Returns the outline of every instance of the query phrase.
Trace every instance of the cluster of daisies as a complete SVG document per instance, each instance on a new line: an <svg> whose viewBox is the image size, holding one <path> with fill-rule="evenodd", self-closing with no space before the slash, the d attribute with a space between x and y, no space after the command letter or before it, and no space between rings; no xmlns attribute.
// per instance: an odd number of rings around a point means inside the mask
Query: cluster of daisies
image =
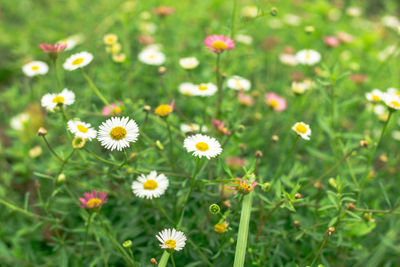
<svg viewBox="0 0 400 267"><path fill-rule="evenodd" d="M365 94L367 100L375 104L380 104L378 103L384 102L387 106L388 108L392 110L396 110L400 109L400 92L398 89L394 88L388 88L386 92L382 92L381 90L377 89L373 89L372 91Z"/></svg>

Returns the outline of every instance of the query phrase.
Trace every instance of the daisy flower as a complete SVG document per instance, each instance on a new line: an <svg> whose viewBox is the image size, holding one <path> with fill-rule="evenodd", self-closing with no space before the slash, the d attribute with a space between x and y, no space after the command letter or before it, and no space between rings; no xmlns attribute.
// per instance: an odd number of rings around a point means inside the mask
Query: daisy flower
<svg viewBox="0 0 400 267"><path fill-rule="evenodd" d="M142 174L137 180L132 183L132 188L133 192L137 197L142 198L150 199L157 198L164 194L167 188L168 188L169 182L166 176L162 174L157 175L157 171L151 171L147 176Z"/></svg>
<svg viewBox="0 0 400 267"><path fill-rule="evenodd" d="M300 136L304 139L306 140L310 140L311 131L310 126L306 124L303 122L297 122L292 128L293 132L294 131Z"/></svg>
<svg viewBox="0 0 400 267"><path fill-rule="evenodd" d="M232 76L232 77L228 79L227 84L228 87L234 90L244 91L248 91L249 90L251 86L251 82L248 80L239 76Z"/></svg>
<svg viewBox="0 0 400 267"><path fill-rule="evenodd" d="M79 34L65 38L67 39L65 39L61 40L56 43L61 44L65 44L67 45L65 51L67 51L73 49L74 47L82 42L84 38L83 39L83 35Z"/></svg>
<svg viewBox="0 0 400 267"><path fill-rule="evenodd" d="M22 70L26 76L31 77L38 75L46 75L49 69L48 65L44 62L40 61L31 61L23 66L22 69Z"/></svg>
<svg viewBox="0 0 400 267"><path fill-rule="evenodd" d="M172 100L171 104L162 104L157 107L154 112L155 112L155 114L159 116L164 117L168 115L173 112L174 108L174 104L175 102L176 101Z"/></svg>
<svg viewBox="0 0 400 267"><path fill-rule="evenodd" d="M140 52L138 56L139 61L140 61L143 63L150 65L162 65L165 61L165 55L157 49L153 47L147 47Z"/></svg>
<svg viewBox="0 0 400 267"><path fill-rule="evenodd" d="M291 54L286 53L279 55L279 59L281 62L282 63L289 66L293 66L297 65L298 62L297 61L296 56Z"/></svg>
<svg viewBox="0 0 400 267"><path fill-rule="evenodd" d="M199 64L199 62L196 57L189 57L185 58L181 58L179 61L180 66L185 69L190 70L196 68Z"/></svg>
<svg viewBox="0 0 400 267"><path fill-rule="evenodd" d="M128 118L130 117L112 117L104 122L100 125L97 138L106 149L115 150L113 149L121 150L126 147L130 146L129 142L134 142L137 140L139 133L139 129L135 121Z"/></svg>
<svg viewBox="0 0 400 267"><path fill-rule="evenodd" d="M390 109L395 110L399 110L400 108L400 98L399 94L391 92L386 92L388 93L384 93L383 98L383 100Z"/></svg>
<svg viewBox="0 0 400 267"><path fill-rule="evenodd" d="M117 35L110 33L105 35L104 36L103 38L104 44L108 45L112 45L117 43L118 39Z"/></svg>
<svg viewBox="0 0 400 267"><path fill-rule="evenodd" d="M231 133L225 125L225 122L221 121L218 120L213 118L211 122L212 122L213 126L220 132L225 135L230 135Z"/></svg>
<svg viewBox="0 0 400 267"><path fill-rule="evenodd" d="M298 63L305 65L313 65L317 63L321 60L321 56L320 53L314 50L310 50L304 49L306 50L302 50L296 53L296 56L295 56Z"/></svg>
<svg viewBox="0 0 400 267"><path fill-rule="evenodd" d="M235 44L234 40L229 38L229 37L222 35L212 35L207 37L204 41L204 44L212 51L216 53L221 53L226 50L230 50L234 48Z"/></svg>
<svg viewBox="0 0 400 267"><path fill-rule="evenodd" d="M93 129L89 123L81 122L82 121L69 120L67 124L68 126L68 130L76 136L79 137L86 139L91 140L94 138L96 138L97 133L96 130Z"/></svg>
<svg viewBox="0 0 400 267"><path fill-rule="evenodd" d="M214 231L218 233L225 233L228 229L229 224L225 221L220 223L219 223L214 226Z"/></svg>
<svg viewBox="0 0 400 267"><path fill-rule="evenodd" d="M254 102L253 98L249 95L244 94L243 92L239 92L238 95L238 99L241 104L245 106L251 106L255 103Z"/></svg>
<svg viewBox="0 0 400 267"><path fill-rule="evenodd" d="M39 47L42 51L51 55L56 55L66 49L67 45L68 44L63 44L59 43L55 44L41 43L43 44L39 44Z"/></svg>
<svg viewBox="0 0 400 267"><path fill-rule="evenodd" d="M179 91L181 94L188 95L195 95L196 87L197 86L189 82L186 82L179 85Z"/></svg>
<svg viewBox="0 0 400 267"><path fill-rule="evenodd" d="M71 91L69 91L66 87L61 93L55 94L46 94L42 97L41 102L42 107L46 108L47 110L52 111L59 105L60 105L64 106L73 104L75 100L75 94Z"/></svg>
<svg viewBox="0 0 400 267"><path fill-rule="evenodd" d="M64 69L71 71L84 67L90 63L93 59L93 55L90 53L84 51L76 54L71 55L65 62L63 65Z"/></svg>
<svg viewBox="0 0 400 267"><path fill-rule="evenodd" d="M123 102L119 101L118 103L112 103L108 106L104 106L101 112L101 114L107 116L112 115L116 115L120 114L123 110L124 109L124 105Z"/></svg>
<svg viewBox="0 0 400 267"><path fill-rule="evenodd" d="M210 96L214 95L217 91L218 90L217 86L212 83L202 83L198 85L195 85L193 89L194 89L193 94L196 96L200 96L204 97L206 96Z"/></svg>
<svg viewBox="0 0 400 267"><path fill-rule="evenodd" d="M274 93L266 93L265 96L265 103L275 110L276 111L282 111L286 109L286 100L280 96Z"/></svg>
<svg viewBox="0 0 400 267"><path fill-rule="evenodd" d="M378 89L373 89L372 91L365 94L366 97L368 101L373 102L379 102L383 99L383 95L384 93Z"/></svg>
<svg viewBox="0 0 400 267"><path fill-rule="evenodd" d="M200 131L200 125L194 123L190 124L185 124L184 122L180 127L181 131L185 133L195 133ZM207 131L207 127L206 126L202 126L202 132L206 132Z"/></svg>
<svg viewBox="0 0 400 267"><path fill-rule="evenodd" d="M178 251L182 250L185 246L186 241L186 237L184 233L180 231L178 231L174 229L165 229L157 234L156 237L160 242L160 247L163 249L171 250L171 251L175 250Z"/></svg>
<svg viewBox="0 0 400 267"><path fill-rule="evenodd" d="M104 204L107 202L107 193L102 191L99 192L97 196L97 193L94 189L91 193L87 193L89 192L84 193L84 198L79 198L79 200L81 203L80 207L82 208L93 209L99 208Z"/></svg>
<svg viewBox="0 0 400 267"><path fill-rule="evenodd" d="M221 153L222 149L220 143L214 138L205 135L199 134L198 134L191 136L187 137L184 141L184 146L188 152L193 152L193 155L200 158L204 156L208 159L215 157Z"/></svg>
<svg viewBox="0 0 400 267"><path fill-rule="evenodd" d="M11 118L10 125L14 130L20 131L24 129L28 123L31 118L31 116L27 113L21 113L15 116L16 117Z"/></svg>
<svg viewBox="0 0 400 267"><path fill-rule="evenodd" d="M242 43L248 45L252 44L253 43L253 39L250 35L238 34L235 36L235 40L240 43Z"/></svg>

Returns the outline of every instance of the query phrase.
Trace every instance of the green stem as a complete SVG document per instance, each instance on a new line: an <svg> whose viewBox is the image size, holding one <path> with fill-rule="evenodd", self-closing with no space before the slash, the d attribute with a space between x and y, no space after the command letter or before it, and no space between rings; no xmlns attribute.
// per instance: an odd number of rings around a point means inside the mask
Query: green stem
<svg viewBox="0 0 400 267"><path fill-rule="evenodd" d="M85 234L84 244L82 248L81 253L80 263L82 262L84 255L84 254L86 250L87 243L89 230L90 228L91 221L92 215L95 213L90 213L88 218Z"/></svg>
<svg viewBox="0 0 400 267"><path fill-rule="evenodd" d="M216 106L216 112L215 116L218 120L220 118L220 114L222 98L222 86L220 80L220 53L217 53L216 62L216 79L218 91L218 96Z"/></svg>
<svg viewBox="0 0 400 267"><path fill-rule="evenodd" d="M235 18L237 6L237 0L233 0L233 9L231 19L231 29L230 38L232 38L233 40L235 33Z"/></svg>
<svg viewBox="0 0 400 267"><path fill-rule="evenodd" d="M272 181L273 182L275 182L277 178L281 175L287 162L291 157L294 151L300 136L298 135L297 135L294 141L290 151L289 152L283 162L281 162L279 166L275 176Z"/></svg>
<svg viewBox="0 0 400 267"><path fill-rule="evenodd" d="M167 264L169 259L170 253L169 253L166 251L164 251L158 265L158 267L165 267Z"/></svg>
<svg viewBox="0 0 400 267"><path fill-rule="evenodd" d="M56 81L59 92L60 91L62 90L61 80L60 79L57 66L57 57L51 57L53 65Z"/></svg>
<svg viewBox="0 0 400 267"><path fill-rule="evenodd" d="M168 130L169 139L170 153L171 164L172 171L175 172L176 168L175 167L175 161L171 159L174 159L173 146L173 142L172 135L168 118L165 118L166 125Z"/></svg>
<svg viewBox="0 0 400 267"><path fill-rule="evenodd" d="M89 150L86 148L84 148L85 150L86 151L92 155L93 156L100 161L104 162L105 163L117 166L118 166L122 165L119 163L110 161L103 158L99 156L93 152Z"/></svg>
<svg viewBox="0 0 400 267"><path fill-rule="evenodd" d="M234 267L243 267L245 262L245 257L247 249L247 243L249 227L249 223L251 214L252 204L252 198L253 192L251 192L246 195L243 198L242 208L240 222L238 232L237 242L236 246L234 262Z"/></svg>
<svg viewBox="0 0 400 267"><path fill-rule="evenodd" d="M96 94L102 101L106 106L110 106L110 104L107 100L101 93L97 87L96 87L91 79L81 67L81 70L82 74L89 84L92 89Z"/></svg>
<svg viewBox="0 0 400 267"><path fill-rule="evenodd" d="M60 161L62 162L64 161L53 149L47 140L47 139L43 134L42 137L47 146L52 154Z"/></svg>
<svg viewBox="0 0 400 267"><path fill-rule="evenodd" d="M171 253L171 259L173 267L176 267L175 262L173 255L173 253Z"/></svg>

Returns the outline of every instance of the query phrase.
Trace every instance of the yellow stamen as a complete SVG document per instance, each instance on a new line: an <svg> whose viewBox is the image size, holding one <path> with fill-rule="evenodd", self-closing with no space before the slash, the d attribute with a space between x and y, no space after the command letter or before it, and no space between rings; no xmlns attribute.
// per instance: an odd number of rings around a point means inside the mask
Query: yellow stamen
<svg viewBox="0 0 400 267"><path fill-rule="evenodd" d="M271 107L276 108L280 105L279 104L278 101L274 99L270 99L268 102Z"/></svg>
<svg viewBox="0 0 400 267"><path fill-rule="evenodd" d="M75 59L72 63L72 65L77 65L81 64L84 60L83 58L79 58Z"/></svg>
<svg viewBox="0 0 400 267"><path fill-rule="evenodd" d="M165 241L164 244L166 245L171 249L177 248L176 247L176 241L171 239L169 239Z"/></svg>
<svg viewBox="0 0 400 267"><path fill-rule="evenodd" d="M152 179L148 179L143 185L143 189L150 190L154 190L158 187L158 183L154 180Z"/></svg>
<svg viewBox="0 0 400 267"><path fill-rule="evenodd" d="M214 227L214 231L218 233L222 233L226 232L227 228L227 225L229 225L225 222L221 222L223 223L216 224Z"/></svg>
<svg viewBox="0 0 400 267"><path fill-rule="evenodd" d="M400 102L398 101L392 101L391 104L396 108L400 108Z"/></svg>
<svg viewBox="0 0 400 267"><path fill-rule="evenodd" d="M204 91L208 90L208 86L206 85L199 85L198 88L199 89L197 90Z"/></svg>
<svg viewBox="0 0 400 267"><path fill-rule="evenodd" d="M127 134L126 129L120 126L119 126L112 128L112 130L110 132L110 137L114 140L119 140L123 139L126 135Z"/></svg>
<svg viewBox="0 0 400 267"><path fill-rule="evenodd" d="M36 66L32 66L31 68L34 72L35 71L39 69L39 67L35 65Z"/></svg>
<svg viewBox="0 0 400 267"><path fill-rule="evenodd" d="M210 149L209 148L209 147L207 143L203 142L198 142L195 146L197 149L203 152L204 152Z"/></svg>
<svg viewBox="0 0 400 267"><path fill-rule="evenodd" d="M102 202L101 199L97 198L91 198L91 199L87 201L86 206L90 208L92 208L100 206Z"/></svg>
<svg viewBox="0 0 400 267"><path fill-rule="evenodd" d="M380 97L376 95L372 95L372 100L376 102L379 102L380 101Z"/></svg>
<svg viewBox="0 0 400 267"><path fill-rule="evenodd" d="M159 105L155 110L155 113L160 116L165 116L171 113L172 112L172 108L171 106L166 104L161 104L163 105Z"/></svg>
<svg viewBox="0 0 400 267"><path fill-rule="evenodd" d="M301 134L305 134L307 132L307 128L302 124L299 123L295 128L296 132L300 133Z"/></svg>
<svg viewBox="0 0 400 267"><path fill-rule="evenodd" d="M65 102L65 98L61 96L57 96L53 98L52 102L55 103L60 104Z"/></svg>
<svg viewBox="0 0 400 267"><path fill-rule="evenodd" d="M215 49L218 50L225 50L227 48L227 44L225 42L218 40L219 41L214 41L211 46Z"/></svg>
<svg viewBox="0 0 400 267"><path fill-rule="evenodd" d="M88 132L88 128L83 125L77 125L77 128L80 132L84 133Z"/></svg>

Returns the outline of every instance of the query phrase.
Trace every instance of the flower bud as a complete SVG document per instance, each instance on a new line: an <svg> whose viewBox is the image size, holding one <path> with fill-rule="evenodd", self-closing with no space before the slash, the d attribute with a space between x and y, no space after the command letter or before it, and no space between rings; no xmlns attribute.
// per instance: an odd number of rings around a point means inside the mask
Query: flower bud
<svg viewBox="0 0 400 267"><path fill-rule="evenodd" d="M328 231L328 234L329 236L333 234L335 230L335 228L333 227L329 227L327 233Z"/></svg>
<svg viewBox="0 0 400 267"><path fill-rule="evenodd" d="M152 111L151 110L151 106L147 105L146 104L143 108L143 111L148 112Z"/></svg>
<svg viewBox="0 0 400 267"><path fill-rule="evenodd" d="M361 147L368 148L368 146L369 144L367 140L360 140L359 143L360 148Z"/></svg>
<svg viewBox="0 0 400 267"><path fill-rule="evenodd" d="M62 174L59 174L57 178L57 182L61 182L65 181L66 177L64 173L60 173Z"/></svg>
<svg viewBox="0 0 400 267"><path fill-rule="evenodd" d="M334 178L330 178L328 181L328 182L333 188L337 188L336 180Z"/></svg>
<svg viewBox="0 0 400 267"><path fill-rule="evenodd" d="M132 246L132 241L130 240L125 240L127 241L123 242L122 246L126 248L128 248Z"/></svg>
<svg viewBox="0 0 400 267"><path fill-rule="evenodd" d="M47 131L44 127L40 127L38 130L38 136L43 136L47 135Z"/></svg>
<svg viewBox="0 0 400 267"><path fill-rule="evenodd" d="M262 190L265 192L268 192L271 186L271 184L267 182L265 183L264 183L260 185Z"/></svg>
<svg viewBox="0 0 400 267"><path fill-rule="evenodd" d="M155 266L157 263L158 265L158 263L155 258L151 258L150 260L151 261L149 262Z"/></svg>
<svg viewBox="0 0 400 267"><path fill-rule="evenodd" d="M41 155L42 153L42 148L40 146L37 146L33 147L33 148L29 150L29 155L31 158L35 158Z"/></svg>
<svg viewBox="0 0 400 267"><path fill-rule="evenodd" d="M271 138L271 140L275 143L279 141L279 136L277 135L273 135Z"/></svg>
<svg viewBox="0 0 400 267"><path fill-rule="evenodd" d="M255 152L255 157L258 158L262 158L263 156L263 155L262 151L258 150Z"/></svg>
<svg viewBox="0 0 400 267"><path fill-rule="evenodd" d="M164 146L162 144L158 139L155 143L158 149L160 150L164 150Z"/></svg>
<svg viewBox="0 0 400 267"><path fill-rule="evenodd" d="M314 188L315 188L319 190L323 189L322 188L322 183L319 181L318 181L314 183Z"/></svg>
<svg viewBox="0 0 400 267"><path fill-rule="evenodd" d="M298 193L295 194L295 199L302 199L303 198L302 194Z"/></svg>
<svg viewBox="0 0 400 267"><path fill-rule="evenodd" d="M158 68L158 74L162 75L166 73L167 69L163 66L162 66Z"/></svg>
<svg viewBox="0 0 400 267"><path fill-rule="evenodd" d="M301 223L299 221L295 220L292 224L294 227L299 228L301 227Z"/></svg>
<svg viewBox="0 0 400 267"><path fill-rule="evenodd" d="M356 207L354 203L347 203L346 205L346 209L352 211L353 211L357 208Z"/></svg>
<svg viewBox="0 0 400 267"><path fill-rule="evenodd" d="M312 34L315 30L314 26L306 26L304 29L304 31L308 34Z"/></svg>
<svg viewBox="0 0 400 267"><path fill-rule="evenodd" d="M219 213L220 212L220 208L219 205L214 203L215 204L210 205L209 209L210 213L215 215Z"/></svg>
<svg viewBox="0 0 400 267"><path fill-rule="evenodd" d="M276 7L272 7L270 11L270 15L273 16L277 16L278 14L278 9Z"/></svg>
<svg viewBox="0 0 400 267"><path fill-rule="evenodd" d="M83 147L84 147L85 143L86 143L86 139L85 139L81 137L75 136L72 142L72 147L75 149L79 149Z"/></svg>

